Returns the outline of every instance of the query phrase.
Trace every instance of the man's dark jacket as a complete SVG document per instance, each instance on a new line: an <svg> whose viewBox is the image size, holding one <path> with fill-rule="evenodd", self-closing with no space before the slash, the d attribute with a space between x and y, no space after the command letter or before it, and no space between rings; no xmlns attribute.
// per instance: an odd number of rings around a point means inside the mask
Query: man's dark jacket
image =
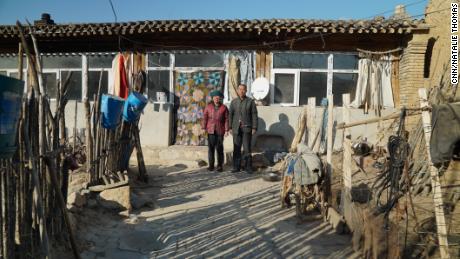
<svg viewBox="0 0 460 259"><path fill-rule="evenodd" d="M232 100L230 105L229 112L230 129L232 129L234 135L238 133L238 129L240 125L240 119L242 128L241 126L243 132L249 132L253 129L257 130L258 122L258 115L256 105L253 99L247 97L242 100L239 97Z"/></svg>

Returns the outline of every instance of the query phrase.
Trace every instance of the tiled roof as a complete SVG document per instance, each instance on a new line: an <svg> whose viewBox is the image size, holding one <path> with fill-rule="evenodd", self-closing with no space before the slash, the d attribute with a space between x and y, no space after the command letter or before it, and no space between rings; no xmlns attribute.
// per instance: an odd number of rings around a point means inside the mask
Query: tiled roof
<svg viewBox="0 0 460 259"><path fill-rule="evenodd" d="M321 20L287 19L249 20L163 20L131 22L109 23L56 24L54 25L40 25L31 27L35 30L38 37L69 37L92 36L115 35L119 33L122 35L128 35L148 33L219 33L236 33L253 32L261 34L298 33L350 33L377 34L407 34L417 29L425 29L427 28L423 20L384 19L383 17L378 17L371 20ZM4 25L0 27L0 38L14 38L18 37L18 31L15 25ZM26 27L26 34L28 30Z"/></svg>

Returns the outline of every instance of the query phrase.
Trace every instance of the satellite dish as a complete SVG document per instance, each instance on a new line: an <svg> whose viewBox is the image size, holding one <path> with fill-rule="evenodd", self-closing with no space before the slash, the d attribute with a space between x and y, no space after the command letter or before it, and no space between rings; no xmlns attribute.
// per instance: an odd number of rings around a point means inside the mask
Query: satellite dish
<svg viewBox="0 0 460 259"><path fill-rule="evenodd" d="M252 83L251 88L251 93L255 100L262 100L268 95L270 86L268 79L267 79L263 77L259 77Z"/></svg>

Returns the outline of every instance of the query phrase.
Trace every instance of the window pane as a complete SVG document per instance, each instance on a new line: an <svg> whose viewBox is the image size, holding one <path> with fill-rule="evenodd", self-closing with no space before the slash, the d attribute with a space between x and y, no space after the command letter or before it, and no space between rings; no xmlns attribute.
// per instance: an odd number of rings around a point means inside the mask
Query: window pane
<svg viewBox="0 0 460 259"><path fill-rule="evenodd" d="M316 97L317 101L315 102L320 103L322 98L327 96L327 73L307 72L301 72L300 75L300 88L299 105L307 105L309 97Z"/></svg>
<svg viewBox="0 0 460 259"><path fill-rule="evenodd" d="M357 83L358 75L357 73L334 73L333 76L333 87L332 89L334 97L334 105L341 106L342 106L342 94L348 93L350 94L350 98L353 99L354 97Z"/></svg>
<svg viewBox="0 0 460 259"><path fill-rule="evenodd" d="M301 68L306 69L310 68L321 69L327 69L327 63L328 54L312 54L290 53L275 53L273 63L274 68Z"/></svg>
<svg viewBox="0 0 460 259"><path fill-rule="evenodd" d="M111 68L112 66L112 62L114 58L114 55L94 55L92 56L88 56L88 64L89 68Z"/></svg>
<svg viewBox="0 0 460 259"><path fill-rule="evenodd" d="M212 53L205 53L203 54L176 54L175 57L175 66L178 67L224 67L223 56L222 54Z"/></svg>
<svg viewBox="0 0 460 259"><path fill-rule="evenodd" d="M12 72L11 74L10 72L10 77L12 77L18 79L19 79L19 73L17 72Z"/></svg>
<svg viewBox="0 0 460 259"><path fill-rule="evenodd" d="M151 53L153 54L148 54L148 66L151 67L169 67L170 65L170 55L166 53Z"/></svg>
<svg viewBox="0 0 460 259"><path fill-rule="evenodd" d="M82 96L82 72L80 71L72 71L72 76L71 76L68 88L68 99L71 100L81 100ZM61 74L61 79L64 84L65 79L66 81L67 75L71 72L67 71L62 71Z"/></svg>
<svg viewBox="0 0 460 259"><path fill-rule="evenodd" d="M274 103L294 103L294 91L295 75L293 74L286 74L276 73L275 76L275 84L274 88L275 92Z"/></svg>
<svg viewBox="0 0 460 259"><path fill-rule="evenodd" d="M348 55L338 54L334 54L333 61L334 59L333 69L358 69L358 56L354 55Z"/></svg>
<svg viewBox="0 0 460 259"><path fill-rule="evenodd" d="M7 76L7 71L0 71L0 75L3 75Z"/></svg>
<svg viewBox="0 0 460 259"><path fill-rule="evenodd" d="M18 69L18 57L10 56L12 57L0 57L0 68ZM26 60L27 59L23 58L23 65L25 68L26 64Z"/></svg>
<svg viewBox="0 0 460 259"><path fill-rule="evenodd" d="M44 56L42 57L43 67L46 68L81 68L82 64L81 63L81 56Z"/></svg>
<svg viewBox="0 0 460 259"><path fill-rule="evenodd" d="M170 71L148 71L148 98L152 100L157 101L157 92L165 92L167 100L169 101L170 87L169 88L170 80Z"/></svg>
<svg viewBox="0 0 460 259"><path fill-rule="evenodd" d="M47 94L49 98L53 99L57 98L57 74L55 73L43 73L42 75L46 93Z"/></svg>
<svg viewBox="0 0 460 259"><path fill-rule="evenodd" d="M89 100L94 100L95 95L97 95L99 84L100 75L101 71L89 71L88 76L88 96ZM101 94L109 92L108 91L108 71L103 71L102 78L101 90Z"/></svg>

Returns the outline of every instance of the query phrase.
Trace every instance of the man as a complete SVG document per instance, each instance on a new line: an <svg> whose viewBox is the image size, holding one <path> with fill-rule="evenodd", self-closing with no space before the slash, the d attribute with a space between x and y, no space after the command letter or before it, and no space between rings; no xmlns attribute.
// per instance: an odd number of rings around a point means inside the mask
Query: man
<svg viewBox="0 0 460 259"><path fill-rule="evenodd" d="M229 112L226 106L222 104L223 95L219 90L215 90L210 93L212 100L205 108L204 111L204 115L201 127L202 127L202 130L206 131L208 135L208 160L209 164L208 171L214 171L215 152L217 149L217 171L222 173L223 169L224 154L223 151L223 141L224 135L227 135L229 129L228 116Z"/></svg>
<svg viewBox="0 0 460 259"><path fill-rule="evenodd" d="M233 100L230 105L229 119L230 121L230 132L233 136L234 149L233 152L233 168L232 172L238 172L241 168L241 160L243 159L244 163L244 170L248 173L252 173L251 143L252 135L257 132L258 118L257 109L254 100L246 96L247 90L247 86L244 84L240 84L237 91L238 97ZM241 149L243 146L243 157L241 155Z"/></svg>

